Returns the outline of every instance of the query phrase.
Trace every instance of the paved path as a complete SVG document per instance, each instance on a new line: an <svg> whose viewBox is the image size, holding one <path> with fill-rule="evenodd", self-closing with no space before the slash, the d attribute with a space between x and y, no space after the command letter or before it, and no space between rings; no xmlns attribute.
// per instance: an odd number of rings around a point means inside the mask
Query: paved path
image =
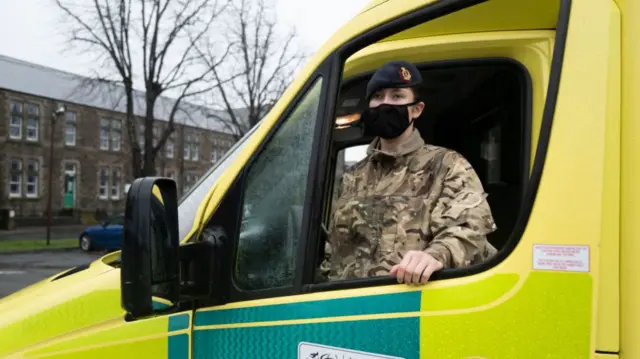
<svg viewBox="0 0 640 359"><path fill-rule="evenodd" d="M101 252L89 253L82 252L79 250L72 250L74 251L29 253L17 254L0 254L0 298L8 295L18 290L28 286L48 277L69 268L91 262L105 254Z"/></svg>

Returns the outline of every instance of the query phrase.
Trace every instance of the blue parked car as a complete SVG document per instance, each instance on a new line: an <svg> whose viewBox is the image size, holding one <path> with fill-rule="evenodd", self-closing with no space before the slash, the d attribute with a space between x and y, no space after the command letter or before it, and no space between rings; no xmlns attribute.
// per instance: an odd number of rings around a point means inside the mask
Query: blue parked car
<svg viewBox="0 0 640 359"><path fill-rule="evenodd" d="M101 249L112 250L116 250L121 249L121 243L123 235L124 214L119 214L108 218L99 224L87 228L79 235L79 246L83 251L88 252Z"/></svg>

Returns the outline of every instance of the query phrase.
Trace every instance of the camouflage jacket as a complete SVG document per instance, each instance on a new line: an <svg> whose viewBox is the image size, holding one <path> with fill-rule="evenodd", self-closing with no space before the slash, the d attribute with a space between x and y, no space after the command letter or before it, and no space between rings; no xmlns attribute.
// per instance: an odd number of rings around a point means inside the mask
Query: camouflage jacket
<svg viewBox="0 0 640 359"><path fill-rule="evenodd" d="M481 182L472 167L462 155L449 149L425 144L418 132L414 131L410 138L399 146L397 153L387 153L379 150L379 139L374 140L368 149L366 158L349 169L343 176L341 193L334 203L325 260L320 269L326 271L330 280L388 275L392 266L400 262L404 254L411 249L425 251L443 263L445 268L455 268L483 262L497 251L486 239L487 234L495 231L496 227Z"/></svg>

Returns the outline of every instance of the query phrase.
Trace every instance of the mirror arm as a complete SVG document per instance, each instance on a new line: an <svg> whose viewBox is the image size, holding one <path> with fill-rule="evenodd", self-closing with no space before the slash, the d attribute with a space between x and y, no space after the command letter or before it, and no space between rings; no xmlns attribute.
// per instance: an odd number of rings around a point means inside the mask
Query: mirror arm
<svg viewBox="0 0 640 359"><path fill-rule="evenodd" d="M225 287L221 279L223 278L223 269L226 264L223 260L224 246L226 239L224 232L221 228L210 229L208 228L204 230L201 241L184 244L179 247L180 289L180 300L212 300L219 303L224 302L225 298L223 295Z"/></svg>
<svg viewBox="0 0 640 359"><path fill-rule="evenodd" d="M214 268L213 267L214 245L209 242L200 241L179 246L180 289L180 297L187 300L194 299L202 299L210 297L212 293L212 285L214 284L212 280Z"/></svg>

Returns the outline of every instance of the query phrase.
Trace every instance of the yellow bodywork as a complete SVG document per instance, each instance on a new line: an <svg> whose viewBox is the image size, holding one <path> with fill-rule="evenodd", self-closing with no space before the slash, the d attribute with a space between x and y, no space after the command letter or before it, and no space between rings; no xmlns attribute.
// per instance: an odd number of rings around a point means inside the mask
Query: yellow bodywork
<svg viewBox="0 0 640 359"><path fill-rule="evenodd" d="M376 330L377 323L399 325L394 330L420 334L416 347L423 358L538 358L534 354L543 352L554 358L639 358L640 288L638 284L640 245L637 220L640 216L640 136L640 61L640 46L632 35L640 34L640 3L631 1L573 0L558 96L544 169L531 215L516 248L502 263L480 274L430 283L424 287L392 286L322 292L240 302L126 323L120 303L120 270L110 265L118 254L103 257L85 270L51 282L52 277L0 300L0 356L20 358L110 358L237 357L245 337L233 337L243 329L260 336L293 337L292 329L308 326L329 330L361 327ZM389 59L402 58L419 62L459 58L509 57L523 64L532 79L532 164L536 154L549 83L560 0L523 1L491 0L412 28L353 54L344 66L344 79L375 68ZM202 231L235 179L298 92L322 62L345 42L391 19L423 7L428 0L376 0L367 5L360 14L338 31L309 61L263 121L236 158L202 200L192 230L183 240ZM533 246L537 244L581 245L590 247L589 272L581 273L535 271L532 267ZM401 297L412 301L410 306L394 312L379 303ZM304 315L305 311L326 313L315 317ZM251 313L246 321L232 313ZM344 303L329 311L330 303ZM377 340L403 340L388 336ZM516 339L530 337L529 343ZM358 312L355 307L371 309Z"/></svg>

